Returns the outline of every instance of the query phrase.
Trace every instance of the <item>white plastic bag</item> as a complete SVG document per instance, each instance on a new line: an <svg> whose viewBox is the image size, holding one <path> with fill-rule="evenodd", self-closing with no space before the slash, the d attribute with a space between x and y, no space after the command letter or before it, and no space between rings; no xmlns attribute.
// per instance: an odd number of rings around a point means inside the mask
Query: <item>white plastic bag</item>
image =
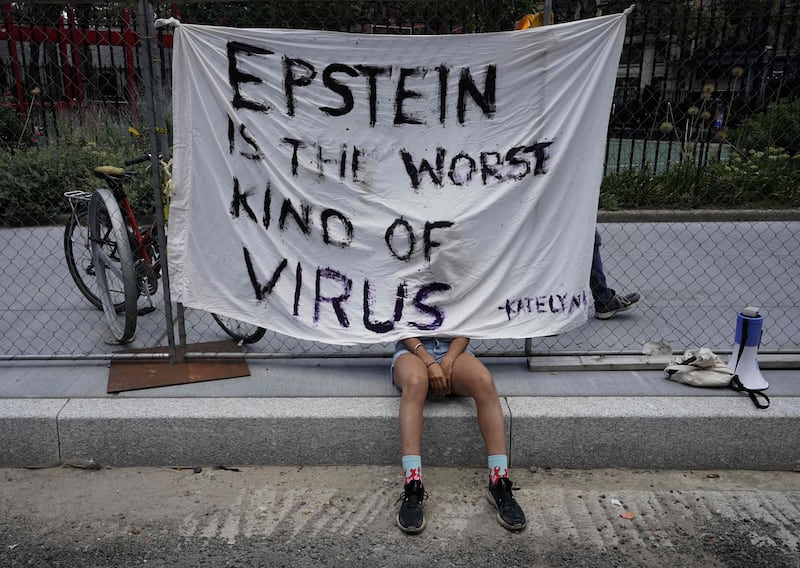
<svg viewBox="0 0 800 568"><path fill-rule="evenodd" d="M668 378L674 381L698 387L729 387L734 374L709 348L703 348L687 350L683 355L677 358L669 365L665 369Z"/></svg>
<svg viewBox="0 0 800 568"><path fill-rule="evenodd" d="M677 358L664 369L668 379L685 384L698 387L727 387L739 392L745 392L757 408L762 409L768 408L770 404L769 398L761 390L749 389L743 386L737 375L729 369L727 365L715 354L709 348L699 348L685 351L683 355Z"/></svg>

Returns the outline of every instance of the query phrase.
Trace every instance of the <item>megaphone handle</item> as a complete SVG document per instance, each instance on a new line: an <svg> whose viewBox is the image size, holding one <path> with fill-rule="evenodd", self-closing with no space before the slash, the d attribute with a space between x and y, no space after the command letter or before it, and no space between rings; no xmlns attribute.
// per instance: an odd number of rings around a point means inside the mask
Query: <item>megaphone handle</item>
<svg viewBox="0 0 800 568"><path fill-rule="evenodd" d="M747 393L751 400L758 409L767 409L770 405L770 399L766 394L758 390L752 390L745 387L741 382L738 375L734 374L731 380L730 386L733 390ZM759 396L764 399L766 403L763 403L759 400Z"/></svg>

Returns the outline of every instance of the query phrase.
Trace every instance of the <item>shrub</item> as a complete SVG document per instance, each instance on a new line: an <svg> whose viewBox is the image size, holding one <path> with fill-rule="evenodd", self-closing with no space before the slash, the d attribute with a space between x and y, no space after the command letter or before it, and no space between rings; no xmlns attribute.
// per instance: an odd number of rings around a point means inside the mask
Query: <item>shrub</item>
<svg viewBox="0 0 800 568"><path fill-rule="evenodd" d="M11 226L49 224L55 222L58 215L69 212L69 204L63 196L64 192L74 190L89 190L102 186L102 181L92 175L94 166L106 164L121 165L131 154L122 149L99 150L93 142L81 146L58 144L52 144L20 150L0 152L0 226ZM150 176L144 175L133 179L129 186L129 195L136 212L151 213L153 203Z"/></svg>
<svg viewBox="0 0 800 568"><path fill-rule="evenodd" d="M800 100L777 103L764 112L751 117L743 121L742 125L733 132L730 138L734 146L743 151L764 151L768 148L783 148L788 154L793 155L800 153Z"/></svg>
<svg viewBox="0 0 800 568"><path fill-rule="evenodd" d="M703 185L700 190L703 195L703 201L722 207L732 207L779 208L800 206L800 155L791 156L782 148L769 147L764 151L749 150L745 156L736 156L727 163L713 163L706 168L702 179Z"/></svg>
<svg viewBox="0 0 800 568"><path fill-rule="evenodd" d="M3 225L24 225L52 222L57 214L68 211L68 205L61 194L66 191L87 188L91 162L83 152L77 152L73 149L59 146L46 146L42 148L31 148L14 152L4 152L0 154L0 219Z"/></svg>
<svg viewBox="0 0 800 568"><path fill-rule="evenodd" d="M800 155L791 156L783 148L767 148L765 152L752 150L741 156L736 156L729 162L709 162L702 167L690 161L677 164L658 174L647 168L630 170L609 175L604 178L600 196L600 207L604 209L683 209L696 207L715 208L800 208Z"/></svg>
<svg viewBox="0 0 800 568"><path fill-rule="evenodd" d="M600 196L600 207L604 209L659 209L663 208L676 209L692 207L694 198L694 191L698 169L694 162L683 162L675 165L663 172L657 174L649 167L611 174L604 178Z"/></svg>
<svg viewBox="0 0 800 568"><path fill-rule="evenodd" d="M90 190L103 185L101 180L93 176L92 169L99 165L114 165L122 167L125 160L143 155L149 151L146 145L147 137L131 134L132 119L127 111L110 111L100 107L88 106L80 109L63 111L58 116L53 129L59 134L50 142L35 146L18 148L15 143L0 150L0 225L28 225L53 223L60 214L69 212L69 205L63 196L64 192L72 190ZM154 209L150 175L133 177L125 186L137 215L150 215ZM8 123L14 126L12 118L19 118L14 112Z"/></svg>
<svg viewBox="0 0 800 568"><path fill-rule="evenodd" d="M24 119L12 108L4 106L0 106L0 149L11 150L21 145L26 145L30 142L31 132L30 126L26 127ZM28 135L25 136L24 130L28 130Z"/></svg>

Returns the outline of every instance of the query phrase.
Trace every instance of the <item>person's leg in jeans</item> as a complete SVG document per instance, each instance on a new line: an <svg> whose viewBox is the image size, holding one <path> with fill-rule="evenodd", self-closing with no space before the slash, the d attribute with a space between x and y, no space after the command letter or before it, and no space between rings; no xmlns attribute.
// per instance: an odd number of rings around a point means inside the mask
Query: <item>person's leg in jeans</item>
<svg viewBox="0 0 800 568"><path fill-rule="evenodd" d="M601 237L597 228L595 231L593 255L592 260L590 276L590 288L596 306L605 307L613 298L616 292L612 289L608 288L604 272L602 260L600 252L601 241Z"/></svg>
<svg viewBox="0 0 800 568"><path fill-rule="evenodd" d="M609 319L621 312L631 309L640 299L640 295L636 292L624 295L617 294L615 290L608 287L604 271L600 249L602 243L599 232L596 228L592 262L590 274L590 288L595 304L595 318L600 319Z"/></svg>

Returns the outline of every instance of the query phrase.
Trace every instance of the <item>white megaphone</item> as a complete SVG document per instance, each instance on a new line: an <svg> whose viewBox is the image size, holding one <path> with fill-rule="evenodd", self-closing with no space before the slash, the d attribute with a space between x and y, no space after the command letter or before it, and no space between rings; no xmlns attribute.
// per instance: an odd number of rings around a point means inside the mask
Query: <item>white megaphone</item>
<svg viewBox="0 0 800 568"><path fill-rule="evenodd" d="M731 371L738 376L742 386L749 390L763 390L768 388L769 384L763 377L758 364L757 353L762 334L763 318L759 313L759 309L755 307L747 307L738 314L735 337L735 342L728 366Z"/></svg>

